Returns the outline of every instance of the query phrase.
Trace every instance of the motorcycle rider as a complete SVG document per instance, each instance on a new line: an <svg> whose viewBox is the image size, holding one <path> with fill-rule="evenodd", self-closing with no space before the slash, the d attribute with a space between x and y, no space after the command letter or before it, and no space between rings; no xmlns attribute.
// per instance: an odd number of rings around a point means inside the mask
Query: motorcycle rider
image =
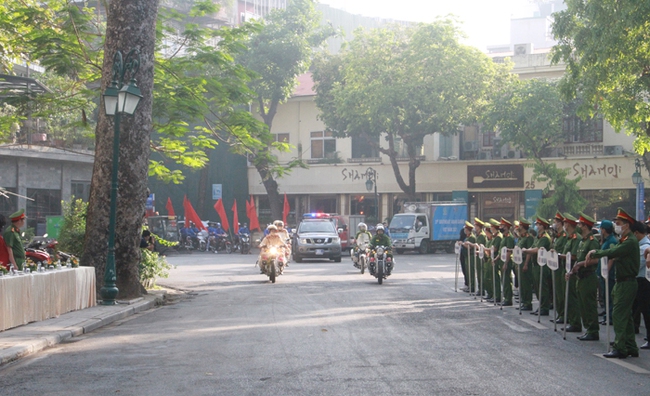
<svg viewBox="0 0 650 396"><path fill-rule="evenodd" d="M373 250L380 246L385 246L386 250L387 275L390 275L392 271L394 265L393 261L393 257L391 249L392 246L390 238L385 233L384 227L382 224L378 224L376 229L376 233L374 237L370 240L370 246Z"/></svg>
<svg viewBox="0 0 650 396"><path fill-rule="evenodd" d="M209 250L212 245L215 253L217 253L217 245L216 238L217 232L216 223L212 222L208 222L208 242L206 247L206 251L210 251Z"/></svg>
<svg viewBox="0 0 650 396"><path fill-rule="evenodd" d="M265 273L265 269L262 265L262 261L263 255L267 250L273 247L280 249L284 249L285 253L288 248L285 240L279 232L275 225L271 224L265 229L269 232L261 241L259 246L261 250L257 260L256 265L260 266L261 273Z"/></svg>
<svg viewBox="0 0 650 396"><path fill-rule="evenodd" d="M240 246L240 250L244 251L243 250L242 241L242 236L248 236L249 246L250 244L250 231L248 227L247 223L243 223L239 228L238 234L237 236L238 242ZM250 245L249 247L248 251L249 249L250 251Z"/></svg>
<svg viewBox="0 0 650 396"><path fill-rule="evenodd" d="M353 253L352 258L355 267L359 268L358 261L360 252L370 246L370 242L373 237L371 233L367 229L367 225L362 222L358 224L358 232L355 237L354 255Z"/></svg>
<svg viewBox="0 0 650 396"><path fill-rule="evenodd" d="M288 266L288 262L291 256L291 248L289 244L290 240L290 236L288 231L284 226L284 222L280 220L276 220L273 224L276 226L277 230L278 233L283 240L287 245L287 249L285 249L285 253L287 266Z"/></svg>
<svg viewBox="0 0 650 396"><path fill-rule="evenodd" d="M185 241L186 245L193 246L194 246L193 241L196 237L197 235L195 231L194 232L193 227L189 226L191 227L184 227L180 229L180 232L182 240Z"/></svg>

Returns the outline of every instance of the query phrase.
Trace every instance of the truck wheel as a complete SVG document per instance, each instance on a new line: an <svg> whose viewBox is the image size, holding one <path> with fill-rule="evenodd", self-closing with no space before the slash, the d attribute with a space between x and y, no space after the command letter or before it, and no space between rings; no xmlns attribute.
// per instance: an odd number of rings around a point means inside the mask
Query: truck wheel
<svg viewBox="0 0 650 396"><path fill-rule="evenodd" d="M302 257L301 257L298 255L294 253L293 256L294 261L297 263L301 263L303 261Z"/></svg>
<svg viewBox="0 0 650 396"><path fill-rule="evenodd" d="M396 249L396 253L402 255L400 254L404 254L405 250L406 249Z"/></svg>
<svg viewBox="0 0 650 396"><path fill-rule="evenodd" d="M333 258L334 262L339 263L341 262L341 256L338 256Z"/></svg>
<svg viewBox="0 0 650 396"><path fill-rule="evenodd" d="M423 241L422 239L419 249L419 253L422 254L427 254L429 251L429 240L425 239Z"/></svg>

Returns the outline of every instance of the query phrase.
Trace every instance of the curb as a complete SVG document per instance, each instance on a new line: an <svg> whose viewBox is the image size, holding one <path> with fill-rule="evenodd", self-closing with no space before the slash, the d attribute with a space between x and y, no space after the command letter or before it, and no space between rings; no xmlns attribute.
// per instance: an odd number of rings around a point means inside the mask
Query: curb
<svg viewBox="0 0 650 396"><path fill-rule="evenodd" d="M119 307L124 309L115 310L108 312L99 312L84 320L80 317L80 322L55 330L41 333L38 330L32 331L33 335L30 339L21 339L17 340L16 345L0 350L0 368L6 364L53 346L74 337L91 332L97 329L140 312L148 310L158 305L162 305L165 299L165 293L153 293L144 297L128 301L120 301ZM21 327L25 333L29 333L29 324ZM80 311L74 311L70 313L80 313L85 310ZM41 324L48 321L36 322ZM100 306L96 306L88 309L93 309Z"/></svg>

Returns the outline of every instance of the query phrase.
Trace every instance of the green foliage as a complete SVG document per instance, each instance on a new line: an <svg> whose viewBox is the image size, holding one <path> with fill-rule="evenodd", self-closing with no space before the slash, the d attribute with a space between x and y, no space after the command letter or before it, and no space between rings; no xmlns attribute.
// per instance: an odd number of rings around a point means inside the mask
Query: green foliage
<svg viewBox="0 0 650 396"><path fill-rule="evenodd" d="M635 149L642 154L650 150L650 106L648 102L650 87L650 26L647 19L650 14L650 2L633 0L566 0L567 9L554 14L553 33L558 41L553 50L553 62L566 62L567 70L561 83L562 91L566 98L572 99L580 95L583 99L579 111L584 118L599 113L618 131L625 129L626 133L636 135Z"/></svg>
<svg viewBox="0 0 650 396"><path fill-rule="evenodd" d="M453 20L445 19L434 23L408 26L395 25L388 28L355 31L355 39L336 56L321 57L314 68L317 95L316 102L322 113L321 117L325 124L339 136L364 136L369 144L390 158L394 169L398 169L397 162L398 150L395 143L398 138L406 145L409 161L408 183L404 181L399 170L394 171L399 187L413 200L415 195L415 169L421 164L417 157L425 136L438 132L447 135L456 134L460 125L470 125L476 122L481 111L487 103L488 93L495 89L496 83L510 78L506 67L498 65L478 50L460 43L461 34Z"/></svg>
<svg viewBox="0 0 650 396"><path fill-rule="evenodd" d="M58 241L58 248L62 251L78 256L82 255L84 248L84 243L86 224L86 217L88 204L81 199L75 199L74 198L69 202L62 201L63 221L60 231Z"/></svg>
<svg viewBox="0 0 650 396"><path fill-rule="evenodd" d="M498 130L503 142L507 142L522 150L526 157L541 159L549 148L552 148L564 142L565 138L562 126L562 121L564 106L556 83L541 79L531 79L529 80L515 80L504 86L496 92L482 117L484 130Z"/></svg>
<svg viewBox="0 0 650 396"><path fill-rule="evenodd" d="M155 287L155 282L157 278L167 278L169 275L169 271L172 267L166 260L165 256L158 255L159 253L150 251L147 249L141 249L141 260L139 266L139 271L140 281L146 289L151 289Z"/></svg>
<svg viewBox="0 0 650 396"><path fill-rule="evenodd" d="M542 192L544 196L538 208L538 213L540 217L547 218L552 218L558 210L563 213L567 212L572 213L577 213L583 211L587 204L587 200L580 195L578 184L582 177L571 180L567 178L570 168L563 169L557 168L556 163L545 163L538 160L533 167L536 180L548 183Z"/></svg>

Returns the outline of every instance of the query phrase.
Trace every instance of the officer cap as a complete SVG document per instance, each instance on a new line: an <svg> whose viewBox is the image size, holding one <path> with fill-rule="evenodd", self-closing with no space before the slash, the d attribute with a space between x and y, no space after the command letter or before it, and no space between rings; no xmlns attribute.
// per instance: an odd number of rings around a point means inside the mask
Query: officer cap
<svg viewBox="0 0 650 396"><path fill-rule="evenodd" d="M566 213L562 216L564 216L564 222L575 226L576 225L578 220L575 217L568 213Z"/></svg>
<svg viewBox="0 0 650 396"><path fill-rule="evenodd" d="M26 218L24 209L21 209L13 213L9 216L12 222L16 222L18 221Z"/></svg>
<svg viewBox="0 0 650 396"><path fill-rule="evenodd" d="M584 224L589 227L593 227L595 220L589 216L581 212L579 214L579 218L578 222Z"/></svg>
<svg viewBox="0 0 650 396"><path fill-rule="evenodd" d="M617 214L615 218L618 219L628 222L630 224L634 224L635 220L632 216L629 215L625 210L620 207L617 210Z"/></svg>

